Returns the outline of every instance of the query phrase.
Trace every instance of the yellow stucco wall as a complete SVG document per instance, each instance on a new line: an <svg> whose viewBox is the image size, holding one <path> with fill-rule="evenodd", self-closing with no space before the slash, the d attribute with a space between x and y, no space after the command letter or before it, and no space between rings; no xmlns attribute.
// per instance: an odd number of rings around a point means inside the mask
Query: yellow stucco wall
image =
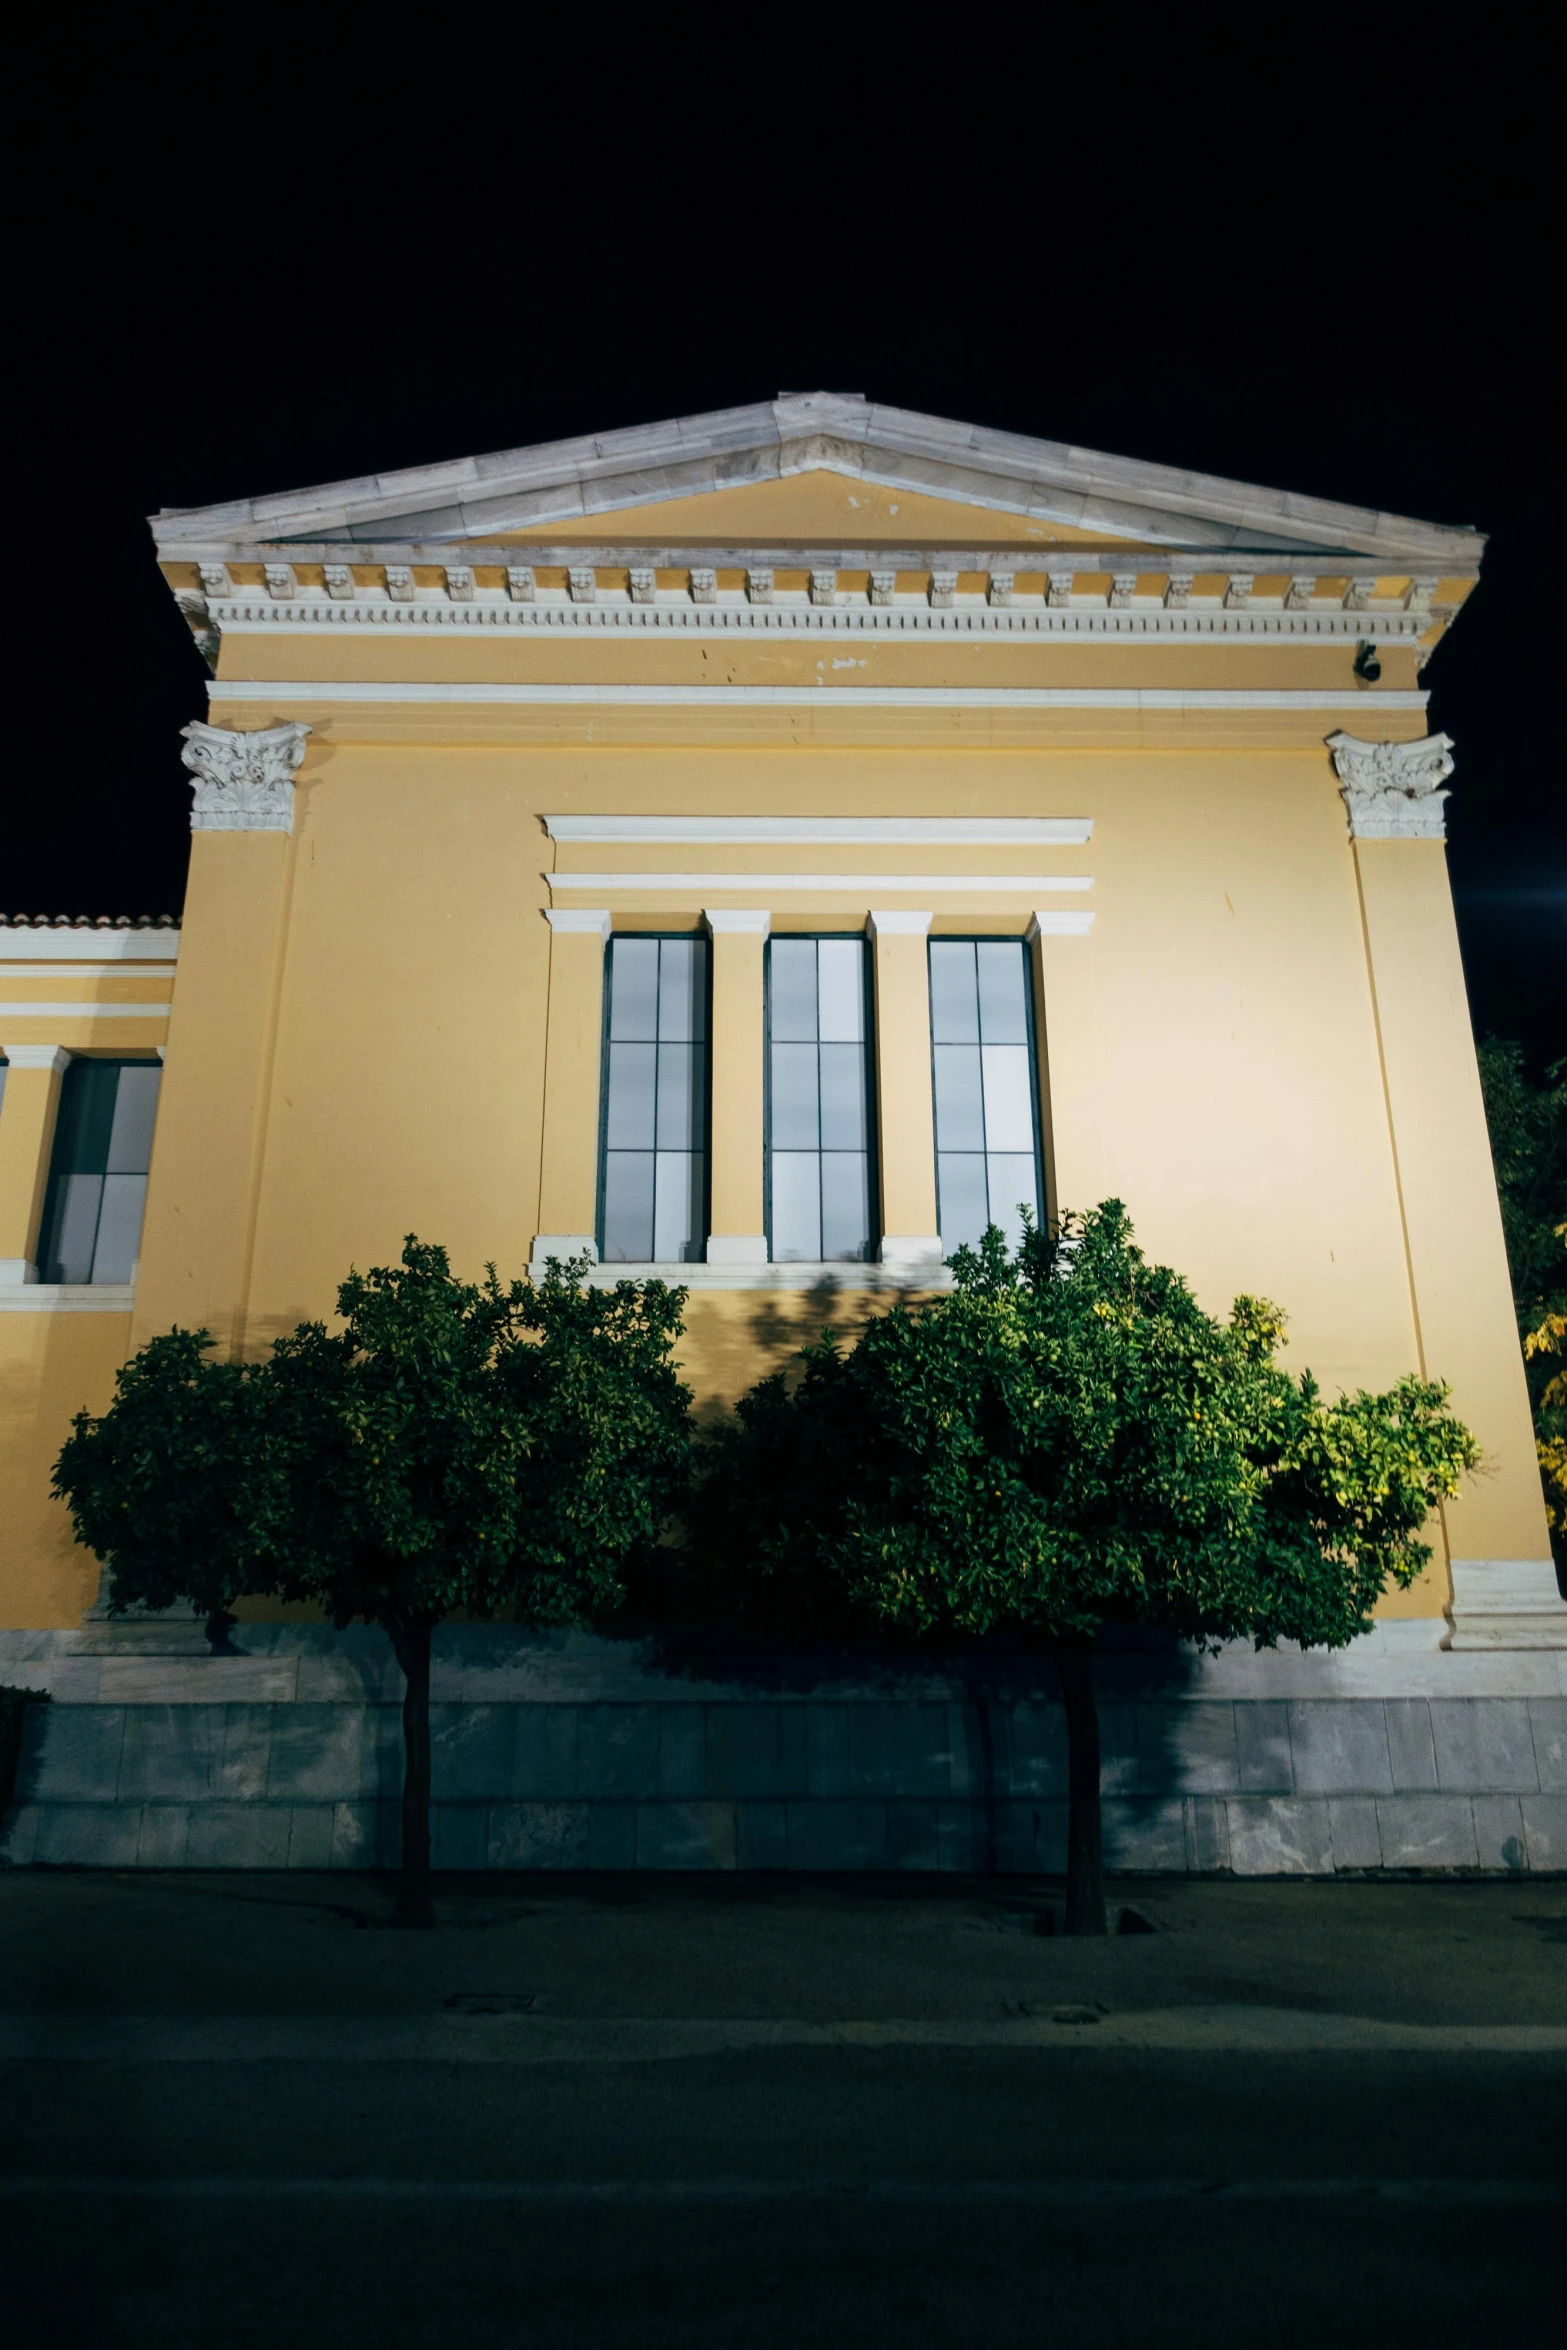
<svg viewBox="0 0 1567 2350"><path fill-rule="evenodd" d="M1352 843L1324 736L1337 724L1383 740L1423 734L1412 649L1388 649L1380 693L1355 685L1352 644L1055 642L952 636L784 638L298 627L225 630L213 723L246 729L302 717L312 727L291 833L196 834L134 1315L0 1312L0 1622L71 1624L96 1576L45 1495L48 1465L78 1404L101 1409L125 1351L176 1320L254 1353L305 1316L327 1314L346 1268L393 1259L408 1231L445 1243L461 1273L522 1271L537 1233L586 1229L596 1168L600 940L551 935L546 909L608 904L618 927L695 929L707 907L767 909L774 929L857 928L875 907L935 910L934 932L1023 934L1035 907L1094 913L1090 936L1044 936L1036 957L1049 1181L1056 1206L1125 1198L1147 1252L1179 1266L1214 1311L1245 1290L1271 1295L1290 1315L1290 1362L1336 1387L1379 1386L1418 1366L1449 1379L1489 1458L1449 1521L1459 1557L1542 1557L1546 1544L1442 854L1435 843ZM1025 543L1004 517L821 476L664 504L616 523L627 546L644 522L667 541ZM555 845L546 814L1091 818L1087 844L1038 848ZM753 1235L760 1225L760 935L722 937L715 952L713 1229ZM847 1330L875 1298L715 1287L691 1296L684 1359L705 1410L735 1395L829 1319ZM1033 709L942 703L943 690L979 686L1326 692L1337 712L1292 707ZM923 984L923 942L904 937L877 949L882 1127L929 1137L918 1040L886 993ZM841 688L825 706L486 704L460 698L466 684ZM552 873L821 872L823 888L551 891ZM888 1231L928 1231L929 1170L898 1167ZM1438 1614L1448 1591L1443 1555L1429 1578L1385 1613ZM1016 875L1015 890L927 893L920 875ZM337 681L431 689L425 700L319 699ZM918 710L855 701L864 686L927 689ZM869 893L826 884L851 869L891 877ZM1038 877L1093 877L1088 892L1042 891Z"/></svg>
<svg viewBox="0 0 1567 2350"><path fill-rule="evenodd" d="M75 1544L65 1509L48 1495L53 1464L78 1409L101 1413L112 1399L115 1372L130 1350L130 1313L0 1313L0 1618L8 1628L27 1629L75 1625L96 1596L100 1570L95 1557Z"/></svg>

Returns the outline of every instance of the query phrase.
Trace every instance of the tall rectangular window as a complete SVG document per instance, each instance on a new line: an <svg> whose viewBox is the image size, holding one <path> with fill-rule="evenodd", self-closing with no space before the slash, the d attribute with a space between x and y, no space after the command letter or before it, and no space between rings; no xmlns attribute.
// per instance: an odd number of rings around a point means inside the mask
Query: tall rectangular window
<svg viewBox="0 0 1567 2350"><path fill-rule="evenodd" d="M612 1262L695 1261L704 1255L707 1213L708 942L701 937L612 937L607 950L601 1257Z"/></svg>
<svg viewBox="0 0 1567 2350"><path fill-rule="evenodd" d="M1042 1219L1043 1196L1027 947L1021 940L935 940L929 945L931 1017L939 1224L945 1253L962 1244L977 1245L988 1223L998 1224L1015 1247L1021 1231L1020 1203Z"/></svg>
<svg viewBox="0 0 1567 2350"><path fill-rule="evenodd" d="M63 1077L39 1253L41 1278L47 1283L122 1284L131 1280L138 1255L161 1071L159 1062L79 1058L72 1061Z"/></svg>
<svg viewBox="0 0 1567 2350"><path fill-rule="evenodd" d="M862 937L785 938L771 940L768 955L769 1246L774 1262L866 1259L874 1254L870 1112L871 1085L867 949Z"/></svg>

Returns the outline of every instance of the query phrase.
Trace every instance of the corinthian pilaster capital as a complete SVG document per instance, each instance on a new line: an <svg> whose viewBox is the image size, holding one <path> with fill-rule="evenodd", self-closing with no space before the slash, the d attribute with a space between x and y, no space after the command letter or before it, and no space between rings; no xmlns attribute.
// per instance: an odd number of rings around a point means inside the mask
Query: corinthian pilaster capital
<svg viewBox="0 0 1567 2350"><path fill-rule="evenodd" d="M191 829L292 832L295 773L302 760L310 727L293 721L267 729L247 731L221 729L193 721L180 731L186 743L181 758L194 777Z"/></svg>
<svg viewBox="0 0 1567 2350"><path fill-rule="evenodd" d="M1352 839L1444 839L1445 831L1444 804L1450 793L1440 787L1453 771L1452 741L1445 733L1405 742L1365 742L1340 731L1327 738L1348 813Z"/></svg>

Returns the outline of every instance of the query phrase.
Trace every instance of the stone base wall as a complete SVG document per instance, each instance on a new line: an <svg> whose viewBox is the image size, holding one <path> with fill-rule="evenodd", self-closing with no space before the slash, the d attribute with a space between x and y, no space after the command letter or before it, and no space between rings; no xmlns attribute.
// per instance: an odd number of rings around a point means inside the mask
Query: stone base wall
<svg viewBox="0 0 1567 2350"><path fill-rule="evenodd" d="M1059 1873L1065 1865L1065 1724L1036 1671L1003 1660L983 1670L843 1674L803 1659L765 1690L753 1675L672 1677L632 1645L466 1627L442 1634L433 1681L434 1865L444 1869L931 1870ZM1567 1655L1455 1657L1396 1628L1343 1657L1106 1653L1099 1661L1107 1863L1125 1871L1320 1874L1349 1870L1567 1871ZM0 1635L0 1680L50 1688L53 1703L30 1709L15 1799L0 1831L0 1858L14 1866L353 1868L396 1864L401 1770L400 1675L378 1634L238 1628L227 1655L115 1649L116 1633Z"/></svg>

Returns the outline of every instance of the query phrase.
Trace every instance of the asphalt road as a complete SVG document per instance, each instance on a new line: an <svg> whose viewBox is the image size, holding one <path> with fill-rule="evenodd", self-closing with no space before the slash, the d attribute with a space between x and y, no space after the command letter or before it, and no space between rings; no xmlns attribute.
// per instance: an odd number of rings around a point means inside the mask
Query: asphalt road
<svg viewBox="0 0 1567 2350"><path fill-rule="evenodd" d="M1050 1936L1050 1889L1036 1885L513 1878L451 1885L435 1936L383 1931L383 1890L348 1879L12 1875L0 1878L0 2327L14 2344L426 2345L1011 2345L1467 2343L1508 2324L1548 2339L1567 2302L1567 1883L1122 1885L1116 1892L1156 1929L1091 1947Z"/></svg>

